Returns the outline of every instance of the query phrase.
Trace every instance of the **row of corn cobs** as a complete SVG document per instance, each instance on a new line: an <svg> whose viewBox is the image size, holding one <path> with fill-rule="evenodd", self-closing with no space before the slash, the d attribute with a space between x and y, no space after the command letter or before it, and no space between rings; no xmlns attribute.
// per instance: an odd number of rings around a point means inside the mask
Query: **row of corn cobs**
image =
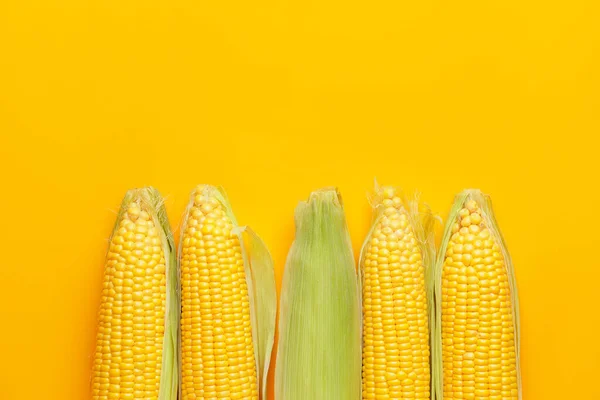
<svg viewBox="0 0 600 400"><path fill-rule="evenodd" d="M362 248L357 272L341 199L336 189L317 190L295 210L296 236L287 258L281 291L279 333L275 377L276 400L440 399L520 400L518 301L513 266L495 221L489 198L472 189L457 195L436 257L433 229L435 217L415 196L407 197L394 187L377 187L370 200L374 211L372 226ZM106 260L92 377L93 400L124 399L195 400L204 399L267 399L267 377L274 339L277 304L273 263L266 246L252 230L238 225L223 189L202 184L194 190L184 216L179 246L176 250L161 196L154 188L134 189L126 194L117 217Z"/></svg>

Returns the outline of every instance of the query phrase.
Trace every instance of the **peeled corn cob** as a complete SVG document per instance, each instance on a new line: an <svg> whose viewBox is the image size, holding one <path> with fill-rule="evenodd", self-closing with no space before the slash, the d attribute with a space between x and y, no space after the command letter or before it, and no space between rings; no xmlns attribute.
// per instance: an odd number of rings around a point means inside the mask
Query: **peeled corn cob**
<svg viewBox="0 0 600 400"><path fill-rule="evenodd" d="M92 398L96 400L119 399L147 399L176 400L178 388L177 332L178 328L179 304L177 289L178 281L173 240L160 194L153 188L129 190L122 203L110 242L106 260L102 294L99 316L96 349L94 355L92 385Z"/></svg>
<svg viewBox="0 0 600 400"><path fill-rule="evenodd" d="M194 190L184 218L179 259L182 289L181 337L182 365L182 400L223 398L232 399L266 399L266 380L273 343L276 309L276 298L273 263L264 243L249 229L238 227L223 189L201 184ZM248 240L249 249L243 240L245 235Z"/></svg>
<svg viewBox="0 0 600 400"><path fill-rule="evenodd" d="M360 400L361 337L360 324L360 295L351 244L340 196L335 189L325 189L311 193L308 202L302 202L297 206L295 215L296 236L288 255L282 286L278 352L277 356L275 389L276 399L285 400Z"/></svg>
<svg viewBox="0 0 600 400"><path fill-rule="evenodd" d="M372 228L364 243L359 264L362 282L363 318L363 352L362 399L430 399L429 335L428 306L425 273L434 257L431 213L423 208L420 213L418 201L405 199L396 187L377 187L371 202L375 212Z"/></svg>
<svg viewBox="0 0 600 400"><path fill-rule="evenodd" d="M433 342L434 393L437 399L451 400L458 399L521 400L519 358L519 318L517 288L511 260L495 220L489 197L476 190L467 190L456 197L445 231L435 270L436 320Z"/></svg>

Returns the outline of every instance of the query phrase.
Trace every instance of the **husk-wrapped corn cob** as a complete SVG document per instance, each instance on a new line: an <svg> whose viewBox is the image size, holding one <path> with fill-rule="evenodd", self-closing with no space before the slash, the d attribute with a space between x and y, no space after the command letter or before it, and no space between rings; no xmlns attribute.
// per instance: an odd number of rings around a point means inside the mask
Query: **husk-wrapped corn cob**
<svg viewBox="0 0 600 400"><path fill-rule="evenodd" d="M432 226L433 222L432 214L426 207L420 206L416 196L410 199L403 196L399 189L392 187L377 187L371 201L374 212L372 227L364 243L359 264L361 274L363 309L363 350L362 399L430 399L430 360L428 298L426 283L426 272L430 272L435 255Z"/></svg>
<svg viewBox="0 0 600 400"><path fill-rule="evenodd" d="M519 357L519 313L516 281L511 260L496 222L489 197L476 190L466 190L456 197L445 230L434 273L436 308L435 328L432 336L433 356L432 360L433 376L433 392L436 399L451 400L458 399L521 400Z"/></svg>
<svg viewBox="0 0 600 400"><path fill-rule="evenodd" d="M276 294L273 263L269 253L263 242L250 229L238 226L225 193L222 189L207 185L200 185L193 191L184 219L179 254L182 291L181 338L182 364L182 400L226 398L231 399L266 399L266 381L274 338L276 311Z"/></svg>
<svg viewBox="0 0 600 400"><path fill-rule="evenodd" d="M360 320L360 294L350 238L339 193L334 189L325 189L311 193L308 202L300 202L295 211L296 236L288 255L282 284L278 350L276 368L275 396L280 400L356 400L360 398L361 341Z"/></svg>
<svg viewBox="0 0 600 400"><path fill-rule="evenodd" d="M122 202L111 238L106 259L101 302L99 313L96 351L94 355L92 385L92 400L120 399L145 399L176 400L178 389L178 332L179 310L178 281L173 240L160 193L152 188L129 190Z"/></svg>

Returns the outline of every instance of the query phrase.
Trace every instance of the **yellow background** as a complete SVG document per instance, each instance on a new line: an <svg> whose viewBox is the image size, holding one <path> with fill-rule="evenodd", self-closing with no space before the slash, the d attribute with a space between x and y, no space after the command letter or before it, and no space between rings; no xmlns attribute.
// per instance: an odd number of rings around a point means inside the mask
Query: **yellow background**
<svg viewBox="0 0 600 400"><path fill-rule="evenodd" d="M374 180L420 189L426 202L445 217L455 193L466 187L479 187L492 195L497 215L516 266L522 309L522 368L526 400L600 399L599 282L600 215L598 135L600 131L600 11L597 1L425 1L146 0L37 1L5 0L0 3L0 167L2 171L0 288L0 400L76 400L88 398L90 364L104 255L116 210L127 188L154 184L166 197L173 229L177 229L190 190L197 183L221 184L227 189L239 221L254 227L269 245L276 263L278 286L293 233L293 212L296 202L323 185L338 185L343 194L356 252L369 226L370 212L365 195Z"/></svg>

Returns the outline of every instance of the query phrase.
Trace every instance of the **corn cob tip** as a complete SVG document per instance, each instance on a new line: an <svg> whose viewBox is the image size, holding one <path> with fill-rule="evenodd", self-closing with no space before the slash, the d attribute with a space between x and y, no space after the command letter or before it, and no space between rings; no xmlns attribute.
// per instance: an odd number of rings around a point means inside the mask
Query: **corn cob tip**
<svg viewBox="0 0 600 400"><path fill-rule="evenodd" d="M227 195L223 187L206 184L198 184L192 191L190 195L190 200L184 216L184 226L187 222L187 219L192 212L207 214L218 209L222 209L225 211L225 215L230 219L234 226L238 225Z"/></svg>
<svg viewBox="0 0 600 400"><path fill-rule="evenodd" d="M333 204L343 208L343 203L341 194L338 188L333 186L329 186L331 187L326 187L314 190L309 196L308 201L303 201L300 203L312 203L316 201L321 201L332 200Z"/></svg>
<svg viewBox="0 0 600 400"><path fill-rule="evenodd" d="M221 193L220 188L212 185L206 184L199 184L192 190L192 194L194 201L195 206L199 206L204 203L210 202L210 200L215 198L215 194Z"/></svg>
<svg viewBox="0 0 600 400"><path fill-rule="evenodd" d="M403 204L404 200L404 196L401 190L394 186L381 186L376 183L375 187L373 191L367 194L367 197L370 204L374 209L382 205L393 205L397 208Z"/></svg>

